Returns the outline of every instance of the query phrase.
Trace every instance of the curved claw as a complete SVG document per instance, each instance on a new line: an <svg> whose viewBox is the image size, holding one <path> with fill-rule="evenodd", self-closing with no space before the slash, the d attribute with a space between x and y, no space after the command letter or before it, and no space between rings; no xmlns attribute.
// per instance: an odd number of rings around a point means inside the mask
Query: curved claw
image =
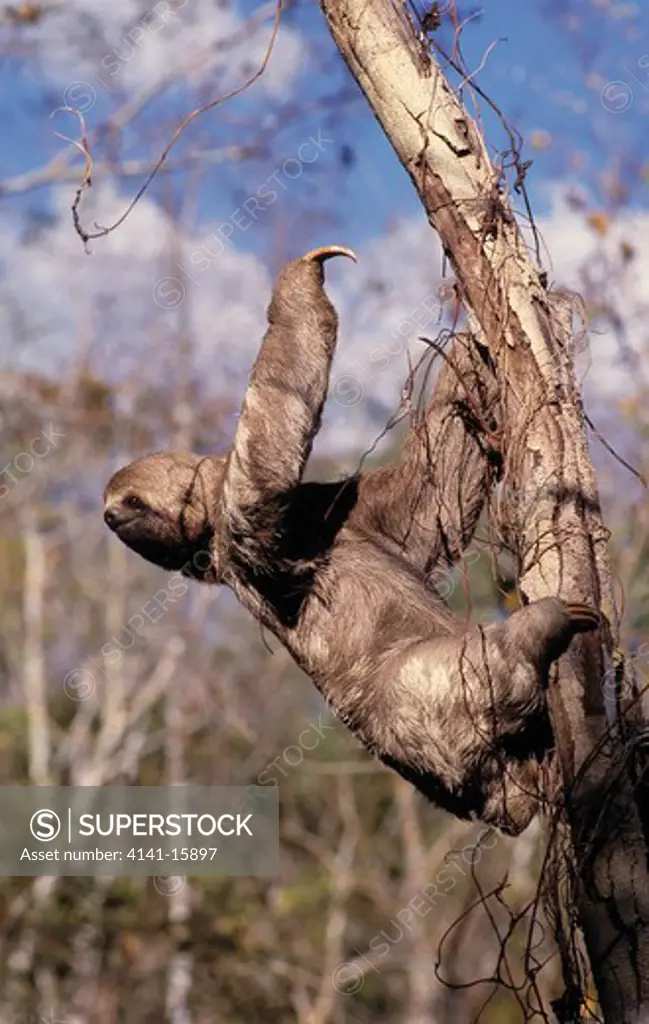
<svg viewBox="0 0 649 1024"><path fill-rule="evenodd" d="M305 260L317 261L321 263L330 258L338 256L345 256L357 263L357 257L353 250L343 246L334 245L317 248L309 252L302 257Z"/></svg>
<svg viewBox="0 0 649 1024"><path fill-rule="evenodd" d="M601 619L599 614L595 609L588 605L580 603L567 602L567 607L573 627L575 632L584 632L597 629L601 626Z"/></svg>

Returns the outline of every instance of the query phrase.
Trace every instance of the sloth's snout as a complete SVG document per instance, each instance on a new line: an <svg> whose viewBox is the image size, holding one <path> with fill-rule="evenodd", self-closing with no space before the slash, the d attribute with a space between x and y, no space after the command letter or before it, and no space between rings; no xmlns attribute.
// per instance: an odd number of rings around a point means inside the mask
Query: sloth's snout
<svg viewBox="0 0 649 1024"><path fill-rule="evenodd" d="M112 505L107 507L104 512L104 521L109 528L114 531L118 529L128 517L124 515L124 510L119 506Z"/></svg>

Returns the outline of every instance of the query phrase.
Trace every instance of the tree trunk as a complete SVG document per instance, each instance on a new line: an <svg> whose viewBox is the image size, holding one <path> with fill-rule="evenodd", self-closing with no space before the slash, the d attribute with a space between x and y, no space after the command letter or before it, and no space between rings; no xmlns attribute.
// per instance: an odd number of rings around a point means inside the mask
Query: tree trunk
<svg viewBox="0 0 649 1024"><path fill-rule="evenodd" d="M604 1018L608 1024L637 1022L642 1007L649 1008L649 892L648 853L649 815L634 784L631 751L640 724L618 704L607 722L603 681L609 677L618 628L607 548L608 533L602 521L594 471L589 457L580 398L572 363L572 313L561 298L548 292L541 270L532 262L510 208L504 178L494 170L480 134L411 23L403 5L387 0L320 0L334 40L413 182L457 275L458 290L473 326L492 353L502 390L504 477L508 490L504 536L518 556L520 588L526 600L554 594L597 605L607 618L599 634L578 638L554 674L548 694L577 876L577 905Z"/></svg>
<svg viewBox="0 0 649 1024"><path fill-rule="evenodd" d="M47 574L45 537L39 530L36 513L30 507L25 516L27 520L23 536L25 564L25 571L23 595L24 643L24 686L28 725L29 755L29 777L33 786L46 786L51 784L50 771L51 740L47 701L43 647L44 625L44 605Z"/></svg>
<svg viewBox="0 0 649 1024"><path fill-rule="evenodd" d="M435 1021L434 1004L440 985L433 968L434 952L426 919L415 914L408 924L408 950L405 967L407 982L407 995L404 1001L402 1024L430 1024ZM404 862L401 907L407 907L430 879L425 848L417 812L420 798L415 789L399 778L394 779L396 805L399 821L402 855Z"/></svg>

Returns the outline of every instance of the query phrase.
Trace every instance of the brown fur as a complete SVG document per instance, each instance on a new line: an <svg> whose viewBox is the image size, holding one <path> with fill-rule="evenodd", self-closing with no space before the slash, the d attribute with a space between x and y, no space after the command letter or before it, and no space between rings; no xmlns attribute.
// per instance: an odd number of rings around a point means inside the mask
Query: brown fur
<svg viewBox="0 0 649 1024"><path fill-rule="evenodd" d="M341 252L332 248L289 263L278 280L269 309L269 327L251 375L232 449L223 459L184 453L156 453L121 469L109 482L106 493L106 521L124 542L150 561L206 581L229 585L246 608L282 642L362 743L439 805L461 817L478 817L514 834L526 826L537 809L537 767L552 741L545 709L544 687L550 662L565 651L575 632L596 627L596 615L551 597L518 611L507 622L466 630L425 583L425 574L442 559L455 560L471 537L488 491L491 458L483 429L497 400L497 387L484 354L466 338L457 339L450 361L443 367L423 424L412 430L395 465L332 483L302 483L302 475L321 420L337 333L337 316L323 289L323 259Z"/></svg>

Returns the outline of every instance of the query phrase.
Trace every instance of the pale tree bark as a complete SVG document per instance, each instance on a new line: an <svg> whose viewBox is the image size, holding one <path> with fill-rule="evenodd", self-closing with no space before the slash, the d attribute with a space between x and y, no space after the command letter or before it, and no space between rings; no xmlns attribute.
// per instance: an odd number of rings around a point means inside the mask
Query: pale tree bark
<svg viewBox="0 0 649 1024"><path fill-rule="evenodd" d="M178 876L168 896L168 917L170 936L173 943L173 950L168 964L166 982L166 1013L170 1024L192 1024L192 1015L189 1005L194 967L193 953L187 949L190 932L189 924L191 916L191 892L189 878ZM165 757L166 779L168 787L187 785L186 766L186 732L184 688L177 683L168 688L165 700Z"/></svg>
<svg viewBox="0 0 649 1024"><path fill-rule="evenodd" d="M641 724L618 703L616 722L607 724L602 681L609 676L618 628L607 548L608 534L602 520L594 471L589 457L583 415L571 357L571 315L546 286L543 274L531 259L511 210L504 177L494 169L476 125L442 74L399 0L320 0L337 45L412 180L456 273L458 291L472 326L491 351L502 391L504 476L510 496L501 530L518 557L520 590L529 601L552 594L597 605L607 618L600 635L576 639L551 683L548 696L577 875L577 906L606 1024L634 1022L649 1008L649 852L645 838L649 814L634 783L629 752L637 741Z"/></svg>
<svg viewBox="0 0 649 1024"><path fill-rule="evenodd" d="M342 826L342 830L335 855L329 858L329 877L331 889L324 932L324 948L320 983L314 998L310 1003L305 993L296 992L294 998L299 1021L305 1024L330 1024L333 1020L339 996L331 981L336 966L343 959L345 934L348 918L348 907L354 885L356 852L361 835L361 823L357 808L352 780L342 774L337 777L337 796Z"/></svg>
<svg viewBox="0 0 649 1024"><path fill-rule="evenodd" d="M31 783L36 786L51 785L50 768L51 739L46 690L43 644L44 640L44 604L46 581L46 541L39 529L36 513L30 507L25 514L26 524L23 537L25 562L23 598L24 640L24 687L28 726L29 754L29 775Z"/></svg>
<svg viewBox="0 0 649 1024"><path fill-rule="evenodd" d="M189 878L179 876L168 897L168 917L170 933L174 946L167 970L166 991L166 1011L170 1024L192 1024L192 1015L189 1003L194 972L194 955L187 947L190 934L191 906L191 891ZM174 449L179 450L192 450L194 418L191 397L191 361L194 347L188 316L189 311L186 303L180 311L180 335L177 360L178 389L173 411L174 431ZM167 786L182 786L187 784L187 730L185 689L176 682L166 691L165 706L165 759ZM178 225L168 212L172 229L171 246L173 257L181 258Z"/></svg>
<svg viewBox="0 0 649 1024"><path fill-rule="evenodd" d="M44 643L45 621L44 615L47 572L47 555L46 540L40 529L35 501L25 511L23 532L24 558L23 617L24 629L23 679L28 730L29 779L33 786L51 786L51 738L45 675ZM23 918L24 925L20 939L15 945L7 961L6 997L8 1006L20 1006L29 991L37 951L39 918L52 899L58 882L56 876L40 876L35 879L31 888L31 899ZM37 974L37 990L42 1007L47 1007L47 995L51 990L53 982L50 972L46 968Z"/></svg>
<svg viewBox="0 0 649 1024"><path fill-rule="evenodd" d="M434 1018L434 1005L439 985L434 969L435 951L430 934L431 928L424 918L415 913L408 923L408 954L405 967L408 993L403 1012L402 1024L429 1024ZM401 845L404 864L402 892L402 906L406 908L429 881L427 852L423 839L417 812L420 797L413 788L397 778L395 782L395 796L401 836Z"/></svg>

